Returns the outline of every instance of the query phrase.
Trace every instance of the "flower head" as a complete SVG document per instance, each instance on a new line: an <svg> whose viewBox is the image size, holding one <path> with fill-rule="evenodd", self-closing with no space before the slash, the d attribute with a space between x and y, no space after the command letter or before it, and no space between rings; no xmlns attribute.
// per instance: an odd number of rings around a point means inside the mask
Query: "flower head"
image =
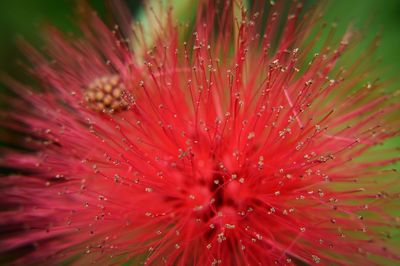
<svg viewBox="0 0 400 266"><path fill-rule="evenodd" d="M18 170L2 178L1 204L8 208L0 214L3 231L0 246L4 253L25 252L14 260L21 264L31 261L38 263L106 264L141 263L156 265L301 265L306 264L343 265L377 264L381 260L395 261L400 259L386 241L398 221L392 212L398 206L396 172L387 167L398 159L394 150L373 148L398 133L395 114L399 106L395 94L383 91L382 84L371 79L370 50L351 63L342 59L355 35L350 30L337 42L333 30L324 38L325 26L320 24L318 12L303 13L301 4L292 4L287 15L282 1L271 7L258 0L246 9L240 2L226 1L220 4L208 0L199 4L195 26L178 25L168 9L154 14L150 42L144 27L138 25L132 32L126 14L119 14L121 25L110 31L94 13L85 13L81 39L70 39L55 30L50 30L48 48L44 55L25 45L39 89L11 80L6 80L20 97L10 100L14 110L8 113L7 127L29 136L23 146L31 151L9 151L2 161L3 166ZM319 43L323 43L317 54L312 52Z"/></svg>

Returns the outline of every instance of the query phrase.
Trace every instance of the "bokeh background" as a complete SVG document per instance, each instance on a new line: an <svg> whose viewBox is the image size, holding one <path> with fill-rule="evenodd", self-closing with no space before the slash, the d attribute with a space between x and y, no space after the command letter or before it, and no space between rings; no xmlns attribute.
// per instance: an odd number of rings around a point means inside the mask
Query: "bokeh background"
<svg viewBox="0 0 400 266"><path fill-rule="evenodd" d="M16 66L16 59L22 56L16 45L16 38L21 37L37 45L40 44L40 28L43 24L48 23L55 25L60 28L67 31L75 31L74 22L76 3L81 0L0 0L0 69L5 70L15 70ZM351 23L368 37L374 36L379 33L382 37L381 44L377 54L383 58L382 63L388 67L389 74L396 75L400 70L400 0L330 0L329 6L325 15L325 19L329 22L337 22L339 29L343 29ZM89 0L90 4L104 17L107 13L105 0ZM137 11L141 4L142 0L125 0L133 12ZM307 4L312 4L318 1L324 2L324 0L303 0ZM174 2L179 3L180 1L175 0Z"/></svg>

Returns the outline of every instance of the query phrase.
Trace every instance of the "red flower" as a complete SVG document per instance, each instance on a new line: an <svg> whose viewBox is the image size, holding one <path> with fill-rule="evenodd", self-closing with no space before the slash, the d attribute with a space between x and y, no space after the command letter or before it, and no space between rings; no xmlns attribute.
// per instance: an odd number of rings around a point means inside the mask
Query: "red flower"
<svg viewBox="0 0 400 266"><path fill-rule="evenodd" d="M43 55L26 45L39 89L11 80L7 81L20 97L9 100L13 107L5 127L29 135L23 146L31 151L9 151L2 161L3 166L19 170L2 178L1 205L6 208L0 215L2 233L0 245L6 259L19 263L56 264L62 261L80 265L95 263L101 265L142 262L155 265L267 265L280 264L366 265L400 260L387 240L398 222L392 213L398 204L396 173L387 167L397 159L395 151L372 148L398 133L396 114L399 104L395 95L383 92L381 83L371 80L370 49L351 64L339 60L353 38L352 32L346 33L340 42L335 41L334 30L325 38L316 13L303 14L301 5L292 5L286 18L281 1L265 17L263 1L256 1L249 12L229 0L216 7L211 0L199 6L197 22L194 27L176 25L170 13L157 15L152 46L146 45L143 28L137 27L133 35L127 22L110 32L94 14L85 13L82 27L83 39L70 39L51 29L47 52ZM317 43L324 43L319 52L311 56ZM124 14L121 21L130 21Z"/></svg>

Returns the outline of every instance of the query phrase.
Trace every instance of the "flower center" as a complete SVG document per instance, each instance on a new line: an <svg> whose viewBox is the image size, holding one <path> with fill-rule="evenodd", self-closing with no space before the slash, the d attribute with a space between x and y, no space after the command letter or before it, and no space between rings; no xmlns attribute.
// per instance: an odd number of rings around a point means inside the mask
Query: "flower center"
<svg viewBox="0 0 400 266"><path fill-rule="evenodd" d="M250 207L251 198L248 189L244 183L244 178L240 177L233 173L231 178L227 179L216 174L211 180L202 180L196 185L191 187L187 202L192 210L195 221L206 224L210 229L208 233L211 237L217 228L233 229L236 228L238 223L245 215Z"/></svg>

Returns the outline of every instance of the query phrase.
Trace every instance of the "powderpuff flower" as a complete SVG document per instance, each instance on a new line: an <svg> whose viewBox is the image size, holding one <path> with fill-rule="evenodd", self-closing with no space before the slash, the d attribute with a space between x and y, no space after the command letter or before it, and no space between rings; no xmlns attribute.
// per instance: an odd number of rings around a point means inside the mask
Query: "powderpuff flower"
<svg viewBox="0 0 400 266"><path fill-rule="evenodd" d="M334 30L320 22L320 10L303 12L301 4L294 3L287 11L282 0L272 5L257 1L246 7L238 1L200 1L194 25L177 23L170 8L149 9L148 25L135 24L132 30L131 19L121 4L116 5L118 25L110 31L94 13L82 8L81 37L66 36L54 29L48 29L46 50L42 52L23 44L30 61L28 68L34 79L28 85L10 78L2 78L18 96L5 99L11 111L3 112L2 128L26 137L10 149L3 148L1 164L10 173L1 177L0 247L3 260L20 265L34 264L41 265L120 265L374 265L399 262L398 251L390 239L399 223L395 210L399 207L398 180L392 165L399 157L395 150L379 146L386 140L398 134L396 111L399 107L398 94L385 90L386 84L375 79L372 55L376 42L361 53L353 48L358 35L350 30L338 40ZM358 58L349 61L353 52Z"/></svg>

